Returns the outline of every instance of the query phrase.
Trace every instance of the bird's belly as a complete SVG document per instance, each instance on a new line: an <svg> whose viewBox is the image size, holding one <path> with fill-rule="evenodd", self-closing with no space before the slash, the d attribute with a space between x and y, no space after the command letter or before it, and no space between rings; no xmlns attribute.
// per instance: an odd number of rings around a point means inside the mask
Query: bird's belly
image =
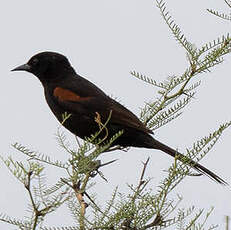
<svg viewBox="0 0 231 230"><path fill-rule="evenodd" d="M91 118L91 117L85 114L75 112L74 114L68 111L67 111L58 105L52 100L48 97L47 102L51 110L61 124L67 129L74 134L83 139L92 135L90 134L95 134L99 129L99 127L95 121L94 122L94 117Z"/></svg>
<svg viewBox="0 0 231 230"><path fill-rule="evenodd" d="M66 128L74 134L83 139L87 137L89 137L93 134L94 135L98 130L99 132L99 127L95 121L94 123L94 118L91 118L87 116L83 115L74 114L70 114L69 118L63 123L60 121L63 125Z"/></svg>

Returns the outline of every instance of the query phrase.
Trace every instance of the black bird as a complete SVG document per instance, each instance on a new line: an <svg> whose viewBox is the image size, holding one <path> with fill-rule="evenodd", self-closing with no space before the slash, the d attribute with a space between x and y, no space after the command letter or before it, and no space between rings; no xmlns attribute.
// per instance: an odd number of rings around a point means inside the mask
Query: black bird
<svg viewBox="0 0 231 230"><path fill-rule="evenodd" d="M89 137L94 134L99 130L99 124L97 124L95 120L96 114L100 117L101 121L105 122L111 113L110 121L107 125L108 134L107 138L111 138L115 134L121 130L123 130L123 134L112 144L126 147L130 146L135 147L141 147L145 148L158 149L181 161L186 162L199 172L204 174L221 184L227 184L224 180L208 169L201 165L186 157L182 154L151 137L152 131L145 126L134 114L122 105L108 96L99 88L89 81L77 74L65 56L54 52L42 52L32 57L26 64L19 66L11 71L26 71L35 75L41 82L44 88L45 96L47 102L50 108L59 121L63 121L63 114L66 112L72 115L63 124L67 129L76 135L81 138Z"/></svg>

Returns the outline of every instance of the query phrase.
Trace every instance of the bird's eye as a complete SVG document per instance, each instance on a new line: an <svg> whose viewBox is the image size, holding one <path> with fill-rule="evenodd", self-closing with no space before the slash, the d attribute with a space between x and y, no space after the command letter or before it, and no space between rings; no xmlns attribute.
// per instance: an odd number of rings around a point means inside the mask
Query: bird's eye
<svg viewBox="0 0 231 230"><path fill-rule="evenodd" d="M35 59L32 59L31 63L34 67L35 66L38 64L39 60L37 58L33 58Z"/></svg>

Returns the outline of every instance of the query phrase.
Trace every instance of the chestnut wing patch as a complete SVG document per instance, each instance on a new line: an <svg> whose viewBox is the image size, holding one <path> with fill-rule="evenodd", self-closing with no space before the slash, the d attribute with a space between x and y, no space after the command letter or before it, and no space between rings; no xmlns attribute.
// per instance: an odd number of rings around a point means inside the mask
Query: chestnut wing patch
<svg viewBox="0 0 231 230"><path fill-rule="evenodd" d="M77 102L89 100L92 97L82 97L70 90L59 87L56 87L53 92L53 95L58 98L59 101L70 101Z"/></svg>

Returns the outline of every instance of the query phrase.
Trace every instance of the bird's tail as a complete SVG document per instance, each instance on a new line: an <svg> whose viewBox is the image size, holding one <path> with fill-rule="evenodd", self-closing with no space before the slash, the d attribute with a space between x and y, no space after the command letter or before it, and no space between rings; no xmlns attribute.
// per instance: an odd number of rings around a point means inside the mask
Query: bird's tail
<svg viewBox="0 0 231 230"><path fill-rule="evenodd" d="M211 171L198 163L189 158L175 150L160 142L155 139L150 136L149 142L145 144L149 146L147 146L145 147L151 148L158 149L181 161L182 162L188 164L199 172L206 175L217 182L224 185L228 185L228 183ZM150 139L152 138L152 140Z"/></svg>

